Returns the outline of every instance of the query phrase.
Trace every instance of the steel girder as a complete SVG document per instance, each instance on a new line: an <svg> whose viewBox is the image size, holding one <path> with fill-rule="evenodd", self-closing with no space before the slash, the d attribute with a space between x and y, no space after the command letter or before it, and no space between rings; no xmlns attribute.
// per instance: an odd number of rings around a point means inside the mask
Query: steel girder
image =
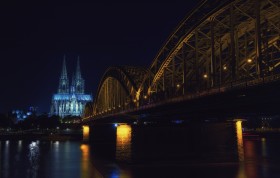
<svg viewBox="0 0 280 178"><path fill-rule="evenodd" d="M126 66L121 67L112 67L108 68L103 77L98 88L94 103L93 110L93 115L101 115L118 112L123 110L128 109L135 107L136 103L136 93L147 71L142 68Z"/></svg>
<svg viewBox="0 0 280 178"><path fill-rule="evenodd" d="M203 91L210 88L228 85L229 83L247 81L276 74L280 72L280 68L279 64L280 60L280 2L277 0L241 0L217 2L215 3L208 1L203 1L183 22L169 39L154 60L139 90L141 94L140 98L156 95L159 97L171 97L190 93ZM211 8L211 3L215 6ZM147 87L143 86L145 83Z"/></svg>
<svg viewBox="0 0 280 178"><path fill-rule="evenodd" d="M161 100L179 96L202 92L212 88L220 87L224 87L230 84L247 81L253 81L257 79L280 74L280 0L226 0L222 1L204 0L187 16L163 46L153 61L148 71L134 67L111 67L105 73L100 83L94 103L93 110L93 115L104 115L112 113L116 113L157 101L158 97Z"/></svg>

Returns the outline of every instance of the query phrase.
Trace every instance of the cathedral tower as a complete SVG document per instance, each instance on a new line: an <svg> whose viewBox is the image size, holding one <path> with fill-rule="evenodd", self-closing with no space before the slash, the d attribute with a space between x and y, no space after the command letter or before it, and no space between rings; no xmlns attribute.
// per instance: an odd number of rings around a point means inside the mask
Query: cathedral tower
<svg viewBox="0 0 280 178"><path fill-rule="evenodd" d="M75 93L82 94L84 93L84 80L81 75L80 64L79 55L78 57L76 69L75 75L73 76L72 85L73 86L75 91L77 92Z"/></svg>
<svg viewBox="0 0 280 178"><path fill-rule="evenodd" d="M92 102L92 96L84 93L84 88L85 82L81 75L79 56L77 62L76 70L72 77L71 87L69 87L69 80L67 74L66 64L65 60L65 56L64 55L62 70L59 82L58 92L52 96L52 102L50 114L53 115L58 115L62 118L66 117L67 116L81 116L82 113L87 102Z"/></svg>
<svg viewBox="0 0 280 178"><path fill-rule="evenodd" d="M68 79L66 66L65 55L64 56L62 70L61 75L59 81L58 93L69 93L69 81Z"/></svg>

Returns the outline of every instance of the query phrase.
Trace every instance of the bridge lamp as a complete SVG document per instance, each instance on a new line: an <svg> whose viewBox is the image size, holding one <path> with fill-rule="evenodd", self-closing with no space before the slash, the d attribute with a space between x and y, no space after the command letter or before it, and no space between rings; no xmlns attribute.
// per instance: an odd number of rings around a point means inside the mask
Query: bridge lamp
<svg viewBox="0 0 280 178"><path fill-rule="evenodd" d="M209 75L205 74L204 73L203 78L207 79L209 77L207 76Z"/></svg>
<svg viewBox="0 0 280 178"><path fill-rule="evenodd" d="M223 68L223 70L227 70L227 66L225 65Z"/></svg>
<svg viewBox="0 0 280 178"><path fill-rule="evenodd" d="M248 63L252 63L252 59L250 58L248 59L247 60Z"/></svg>

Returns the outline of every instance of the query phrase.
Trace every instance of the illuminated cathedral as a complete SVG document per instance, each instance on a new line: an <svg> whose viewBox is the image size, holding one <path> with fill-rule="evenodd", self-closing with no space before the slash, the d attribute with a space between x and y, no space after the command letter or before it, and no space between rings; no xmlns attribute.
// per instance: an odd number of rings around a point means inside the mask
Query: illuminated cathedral
<svg viewBox="0 0 280 178"><path fill-rule="evenodd" d="M87 102L91 102L92 100L92 96L84 93L85 82L81 75L79 60L79 56L77 62L76 70L72 77L72 81L70 86L69 83L69 79L67 73L66 65L65 56L64 57L61 75L59 80L59 84L57 93L53 95L52 100L52 102L50 114L53 115L57 115L63 118L66 116L81 116L83 112L85 106Z"/></svg>

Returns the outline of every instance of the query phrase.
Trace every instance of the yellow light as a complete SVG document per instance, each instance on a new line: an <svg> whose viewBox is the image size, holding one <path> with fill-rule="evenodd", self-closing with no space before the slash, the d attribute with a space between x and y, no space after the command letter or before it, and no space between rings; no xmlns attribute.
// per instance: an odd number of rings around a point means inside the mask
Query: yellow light
<svg viewBox="0 0 280 178"><path fill-rule="evenodd" d="M175 85L177 86L178 89L180 86L180 84Z"/></svg>
<svg viewBox="0 0 280 178"><path fill-rule="evenodd" d="M136 102L138 100L135 99L132 101Z"/></svg>
<svg viewBox="0 0 280 178"><path fill-rule="evenodd" d="M250 58L246 60L248 61L246 62L251 63L252 61L252 59Z"/></svg>
<svg viewBox="0 0 280 178"><path fill-rule="evenodd" d="M89 129L90 131L89 126L83 126L83 139L84 141L88 141L89 139Z"/></svg>
<svg viewBox="0 0 280 178"><path fill-rule="evenodd" d="M127 125L119 125L117 128L117 137L123 139L121 140L129 138L131 135L131 126Z"/></svg>
<svg viewBox="0 0 280 178"><path fill-rule="evenodd" d="M80 148L83 152L84 153L88 153L89 150L89 146L85 144L82 144L80 147Z"/></svg>
<svg viewBox="0 0 280 178"><path fill-rule="evenodd" d="M203 78L208 78L208 76L209 75L205 74L204 73Z"/></svg>
<svg viewBox="0 0 280 178"><path fill-rule="evenodd" d="M144 99L147 99L147 97L148 96L144 95Z"/></svg>
<svg viewBox="0 0 280 178"><path fill-rule="evenodd" d="M224 65L223 70L227 70L227 66L225 66Z"/></svg>
<svg viewBox="0 0 280 178"><path fill-rule="evenodd" d="M117 135L116 154L116 158L119 160L126 160L130 159L131 153L131 134L132 130L130 125L124 125L122 124L117 126Z"/></svg>
<svg viewBox="0 0 280 178"><path fill-rule="evenodd" d="M242 122L241 120L237 120L236 123L236 131L237 141L238 151L239 161L244 161L244 153L243 142L242 127Z"/></svg>

